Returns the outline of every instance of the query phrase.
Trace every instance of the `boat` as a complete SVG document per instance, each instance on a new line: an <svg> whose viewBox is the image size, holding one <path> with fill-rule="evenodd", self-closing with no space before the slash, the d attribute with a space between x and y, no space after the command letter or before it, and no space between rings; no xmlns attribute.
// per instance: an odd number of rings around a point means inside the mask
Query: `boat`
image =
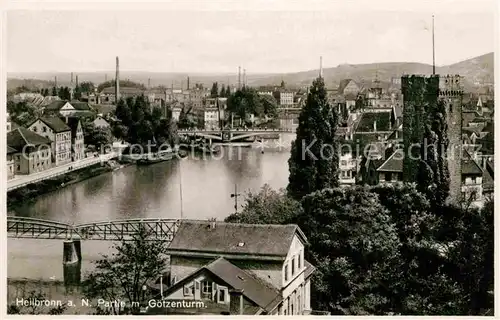
<svg viewBox="0 0 500 320"><path fill-rule="evenodd" d="M165 161L172 160L175 155L175 153L171 150L163 150L165 151L161 151L154 153L150 153L145 155L140 159L137 160L137 165L148 165Z"/></svg>

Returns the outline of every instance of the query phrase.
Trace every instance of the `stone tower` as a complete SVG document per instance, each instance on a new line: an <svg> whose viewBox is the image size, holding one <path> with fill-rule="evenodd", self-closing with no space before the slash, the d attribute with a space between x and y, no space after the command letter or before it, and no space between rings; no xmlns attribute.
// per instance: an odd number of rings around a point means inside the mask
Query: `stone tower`
<svg viewBox="0 0 500 320"><path fill-rule="evenodd" d="M449 184L449 200L456 202L460 201L461 191L461 133L462 121L461 112L463 89L463 79L459 76L445 76L433 75L429 77L414 75L402 77L401 82L403 98L403 142L405 154L403 162L403 181L408 182L417 182L419 173L420 161L422 154L427 148L424 141L426 125L439 117L437 113L440 105L444 104L444 110L448 144L446 151L442 150L447 159L447 168L450 179Z"/></svg>
<svg viewBox="0 0 500 320"><path fill-rule="evenodd" d="M464 93L464 82L463 77L456 75L448 75L440 77L439 82L439 98L444 104L446 108L446 116L447 130L449 143L447 151L448 161L448 167L450 178L450 200L454 202L458 202L462 200L461 191L462 179L461 175L462 145L462 101Z"/></svg>

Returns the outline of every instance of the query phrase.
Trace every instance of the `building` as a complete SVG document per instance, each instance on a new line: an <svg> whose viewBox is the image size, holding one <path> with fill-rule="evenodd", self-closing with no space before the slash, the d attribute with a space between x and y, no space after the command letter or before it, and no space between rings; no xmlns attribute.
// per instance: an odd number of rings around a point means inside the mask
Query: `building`
<svg viewBox="0 0 500 320"><path fill-rule="evenodd" d="M353 154L350 152L348 152L339 156L339 181L340 185L354 185L356 182L357 164L356 159L353 158Z"/></svg>
<svg viewBox="0 0 500 320"><path fill-rule="evenodd" d="M97 116L93 123L96 128L102 128L106 129L110 128L110 124L101 116Z"/></svg>
<svg viewBox="0 0 500 320"><path fill-rule="evenodd" d="M10 132L12 129L12 125L9 113L7 111L7 119L6 128L6 132Z"/></svg>
<svg viewBox="0 0 500 320"><path fill-rule="evenodd" d="M85 158L85 152L84 135L82 126L81 121L77 118L69 118L67 123L71 130L71 157L72 161L76 161L81 160Z"/></svg>
<svg viewBox="0 0 500 320"><path fill-rule="evenodd" d="M207 130L216 130L220 129L220 124L219 109L216 107L206 107L203 111L203 127Z"/></svg>
<svg viewBox="0 0 500 320"><path fill-rule="evenodd" d="M28 129L47 138L51 141L52 148L53 164L56 166L62 165L72 161L71 154L71 128L58 117L40 117L27 127Z"/></svg>
<svg viewBox="0 0 500 320"><path fill-rule="evenodd" d="M378 177L378 183L390 183L403 181L403 163L404 153L402 149L397 149L381 164L379 166L376 170Z"/></svg>
<svg viewBox="0 0 500 320"><path fill-rule="evenodd" d="M11 151L11 154L13 154L15 167L15 174L31 174L43 171L52 167L51 141L47 138L25 128L21 127L7 133L7 146L15 150L15 152Z"/></svg>
<svg viewBox="0 0 500 320"><path fill-rule="evenodd" d="M483 171L479 165L469 156L467 152L465 152L466 158L461 160L461 170L462 175L461 184L462 182L461 189L462 200L465 204L470 203L475 206L482 206L484 202L483 195Z"/></svg>
<svg viewBox="0 0 500 320"><path fill-rule="evenodd" d="M295 315L310 313L310 279L315 268L304 259L304 246L307 240L297 225L257 225L224 223L212 221L204 222L183 221L169 246L168 253L170 257L170 287L164 291L164 300L178 300L176 299L203 301L208 308L191 311L198 314L222 313L284 315Z"/></svg>
<svg viewBox="0 0 500 320"><path fill-rule="evenodd" d="M341 80L339 86L338 90L338 94L345 96L348 95L352 95L356 96L360 93L361 89L361 86L357 84L354 80L350 79L343 79L345 80Z"/></svg>
<svg viewBox="0 0 500 320"><path fill-rule="evenodd" d="M279 92L279 103L280 107L293 107L294 105L294 96L295 96L294 92L286 90L283 90Z"/></svg>
<svg viewBox="0 0 500 320"><path fill-rule="evenodd" d="M15 163L15 157L16 149L13 148L9 146L7 146L7 171L6 169L7 175L7 179L11 179L14 177L15 173L15 168L16 170Z"/></svg>
<svg viewBox="0 0 500 320"><path fill-rule="evenodd" d="M424 142L425 134L424 130L428 119L438 118L438 114L433 114L437 108L438 102L444 103L446 112L445 119L447 127L448 149L444 150L448 156L448 170L450 178L450 192L449 201L457 203L461 200L461 184L462 179L460 162L462 146L462 111L463 79L459 76L443 76L435 75L428 77L411 75L402 77L403 111L403 138L404 150L412 150L412 156L404 156L403 177L405 182L416 182L419 171L419 157L421 153L420 148L410 147L415 144L420 145ZM438 147L438 152L442 149Z"/></svg>
<svg viewBox="0 0 500 320"><path fill-rule="evenodd" d="M62 100L58 100L51 103L44 108L44 115L49 116L53 116L66 118L75 117L83 118L86 117L94 117L95 113L91 107L87 102L73 101Z"/></svg>

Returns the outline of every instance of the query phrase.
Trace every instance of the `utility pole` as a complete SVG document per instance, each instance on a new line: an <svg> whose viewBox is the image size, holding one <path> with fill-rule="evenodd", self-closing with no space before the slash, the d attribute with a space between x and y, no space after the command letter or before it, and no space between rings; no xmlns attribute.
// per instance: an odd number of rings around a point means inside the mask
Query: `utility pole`
<svg viewBox="0 0 500 320"><path fill-rule="evenodd" d="M235 199L235 204L234 209L235 207L235 212L237 215L238 211L238 197L242 194L237 193L237 184L234 185L235 189L234 194L233 192L230 196Z"/></svg>

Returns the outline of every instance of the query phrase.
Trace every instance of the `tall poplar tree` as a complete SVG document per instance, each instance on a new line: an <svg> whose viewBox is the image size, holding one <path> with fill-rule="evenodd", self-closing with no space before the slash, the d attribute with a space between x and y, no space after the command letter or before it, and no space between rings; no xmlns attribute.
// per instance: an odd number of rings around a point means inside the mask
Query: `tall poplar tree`
<svg viewBox="0 0 500 320"><path fill-rule="evenodd" d="M291 155L288 162L290 175L287 190L291 197L297 200L310 193L315 191L338 186L338 148L336 144L335 134L337 127L337 115L328 102L327 95L323 77L318 77L313 83L305 105L299 116L299 125L296 132L296 139L292 144Z"/></svg>

